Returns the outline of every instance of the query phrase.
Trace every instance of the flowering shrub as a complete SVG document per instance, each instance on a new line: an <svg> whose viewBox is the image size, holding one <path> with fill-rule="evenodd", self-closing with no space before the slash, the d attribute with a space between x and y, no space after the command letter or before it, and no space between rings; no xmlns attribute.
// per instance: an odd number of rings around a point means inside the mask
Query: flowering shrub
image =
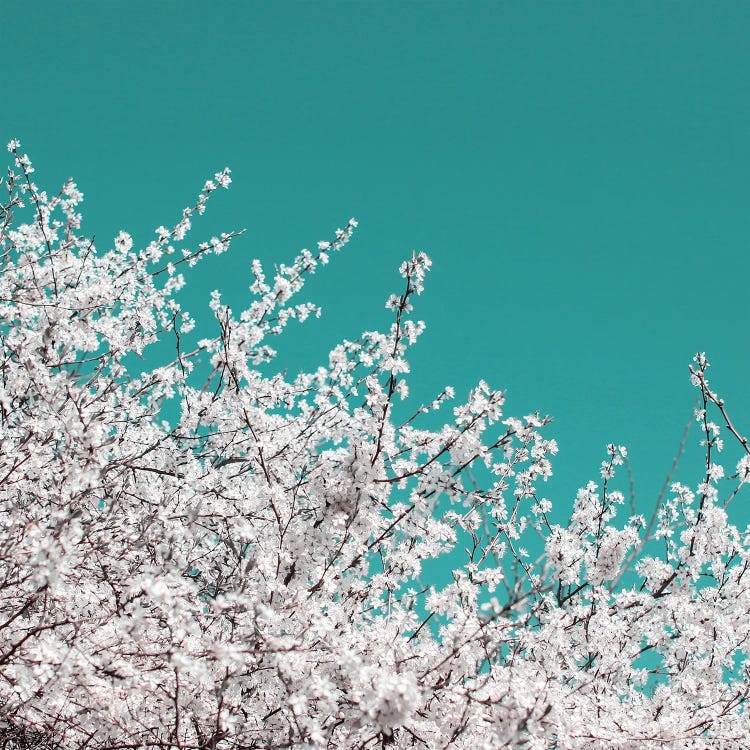
<svg viewBox="0 0 750 750"><path fill-rule="evenodd" d="M327 365L292 379L270 373L274 339L292 319L303 320L318 308L295 300L307 277L348 242L357 224L353 220L313 252L305 250L268 280L258 262L251 264L251 304L238 315L212 294L216 335L186 346L194 322L174 297L185 282L179 268L228 249L232 233L188 249L178 248L213 192L230 184L229 169L214 176L172 228L158 227L155 240L139 251L123 231L105 253L80 234L80 192L72 181L51 197L34 185L32 165L15 140L0 211L0 734L6 747L119 748L563 748L746 747L750 727L744 707L750 685L745 659L750 627L749 536L728 523L726 506L750 475L750 451L706 378L708 362L699 354L690 374L703 402L697 412L706 456L705 474L694 489L676 482L658 504L651 522L637 515L618 521L625 498L612 484L628 453L610 444L600 478L579 491L568 523L554 523L551 502L540 494L557 447L539 413L516 419L503 414L504 394L481 382L451 411L452 388L410 411L408 351L424 328L409 316L431 262L421 252L400 267L402 291L387 300L395 321L386 333L368 332L333 349ZM174 341L173 360L136 375L132 357L160 338ZM713 409L745 454L730 478L718 462L723 432L708 414ZM450 554L456 562L450 584L422 584L423 562ZM168 424L165 404L178 415Z"/></svg>

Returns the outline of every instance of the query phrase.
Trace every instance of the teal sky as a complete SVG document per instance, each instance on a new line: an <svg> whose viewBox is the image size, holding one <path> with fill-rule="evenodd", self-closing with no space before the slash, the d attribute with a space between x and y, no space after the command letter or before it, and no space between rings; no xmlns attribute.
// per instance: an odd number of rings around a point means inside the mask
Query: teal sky
<svg viewBox="0 0 750 750"><path fill-rule="evenodd" d="M189 277L188 305L198 318L208 314L208 292L217 286L237 309L247 298L250 259L260 257L271 269L356 216L361 226L349 249L310 283L305 297L323 303L325 316L290 334L281 362L291 368L314 367L338 340L390 323L383 301L399 287L398 263L415 249L429 252L435 266L415 313L429 325L413 356L412 392L428 400L448 383L462 394L481 377L509 391L508 412L521 415L537 409L556 417L549 432L561 445L549 497L567 507L576 487L596 478L607 441L629 445L641 509L647 509L667 472L695 398L686 368L696 350L708 351L714 385L725 397L735 422L750 433L748 321L750 127L750 4L739 2L507 2L362 2L258 3L196 2L36 2L5 2L0 37L5 56L0 115L1 142L17 136L35 163L38 183L53 191L71 174L85 194L84 229L104 248L121 228L145 243L156 226L174 221L208 177L226 164L233 169L233 188L218 195L190 237L197 241L217 231L248 228L227 257L213 258ZM695 483L700 473L686 469L682 478Z"/></svg>

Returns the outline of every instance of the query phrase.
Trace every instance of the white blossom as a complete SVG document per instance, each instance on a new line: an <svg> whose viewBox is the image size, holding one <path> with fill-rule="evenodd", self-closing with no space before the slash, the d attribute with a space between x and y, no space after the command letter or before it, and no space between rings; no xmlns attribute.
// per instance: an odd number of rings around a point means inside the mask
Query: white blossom
<svg viewBox="0 0 750 750"><path fill-rule="evenodd" d="M0 243L5 260L0 288L0 737L7 748L54 747L74 750L152 747L209 750L280 748L484 748L745 748L750 729L745 703L750 691L750 531L732 526L729 504L750 480L750 451L706 377L708 360L699 353L690 368L703 405L695 413L705 458L691 481L672 481L650 516L618 520L630 483L620 475L629 452L614 442L604 446L599 483L584 480L567 519L563 500L540 496L559 446L547 433L550 419L536 412L520 417L506 414L505 393L480 380L463 401L450 386L419 399L410 352L425 328L410 317L432 261L416 252L400 266L400 291L387 298L393 322L386 332L367 331L334 347L324 365L292 377L274 370L275 345L287 324L319 314L318 306L298 300L307 278L348 243L358 223L354 220L266 276L258 260L249 266L249 305L235 312L213 291L206 316L215 329L202 339L194 335L195 317L174 298L191 275L182 270L229 249L237 231L189 247L183 244L214 192L232 182L226 169L205 183L195 202L142 249L122 230L103 253L79 233L81 193L72 181L49 195L33 184L31 161L12 140L7 196L0 205ZM715 456L734 437L742 455L730 477ZM447 584L430 579L436 564L451 571Z"/></svg>

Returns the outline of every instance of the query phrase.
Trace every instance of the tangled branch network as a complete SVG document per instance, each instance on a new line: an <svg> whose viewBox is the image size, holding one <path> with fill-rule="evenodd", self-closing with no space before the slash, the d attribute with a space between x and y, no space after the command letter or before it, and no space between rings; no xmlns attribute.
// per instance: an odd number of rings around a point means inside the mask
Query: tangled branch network
<svg viewBox="0 0 750 750"><path fill-rule="evenodd" d="M413 300L421 293L431 260L420 252L401 264L401 290L386 301L394 320L386 333L367 332L334 348L326 365L292 379L273 371L274 341L290 322L319 313L314 304L294 302L306 279L350 240L355 220L266 279L259 261L249 268L251 304L238 315L212 294L213 336L198 340L193 320L176 300L185 268L227 250L236 232L187 248L184 238L214 192L230 184L229 169L215 175L172 228L158 227L155 239L139 251L123 231L103 253L80 232L80 192L71 180L53 197L36 187L31 163L14 140L0 210L0 736L5 748L216 750L434 748L747 748L749 735L747 651L750 628L750 536L729 523L726 507L750 476L748 445L707 380L708 360L700 353L691 368L705 462L695 486L671 483L647 520L634 511L618 521L627 496L615 488L615 473L628 460L625 448L610 444L599 478L580 489L567 522L537 488L550 476L556 442L544 436L549 420L536 413L519 419L504 415L504 395L481 381L458 406L451 387L422 403L410 397L408 352L424 328L411 317ZM157 340L174 343L166 362L150 368L137 356ZM453 570L445 583L423 582L425 563L439 558ZM720 461L724 433L743 456L726 474Z"/></svg>

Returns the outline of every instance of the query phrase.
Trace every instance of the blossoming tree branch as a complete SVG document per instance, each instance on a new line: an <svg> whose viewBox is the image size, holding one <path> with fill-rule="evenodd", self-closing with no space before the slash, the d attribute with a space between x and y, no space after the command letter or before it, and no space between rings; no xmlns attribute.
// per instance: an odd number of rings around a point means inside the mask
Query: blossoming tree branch
<svg viewBox="0 0 750 750"><path fill-rule="evenodd" d="M6 748L217 750L416 748L743 748L749 735L747 654L750 625L749 535L729 523L726 507L750 476L748 444L707 379L707 359L700 353L691 368L706 466L693 485L673 483L647 519L629 512L616 475L628 455L623 447L609 445L599 479L579 490L568 521L542 493L557 447L544 416L505 416L504 395L481 380L461 404L451 388L423 400L410 394L409 350L424 328L411 314L431 263L425 253L414 254L400 266L400 291L390 296L391 327L336 346L325 365L291 379L273 372L274 345L289 321L318 313L314 305L297 301L305 280L351 239L355 220L268 278L257 260L249 270L250 304L238 314L212 294L213 337L192 340L193 320L174 297L186 282L181 271L228 249L235 233L188 247L185 236L213 193L230 185L229 169L208 180L193 206L141 250L124 231L103 251L81 233L80 192L72 181L53 196L36 186L30 161L15 140L0 202L0 735ZM135 357L157 340L172 342L171 355L156 368ZM439 557L454 567L448 584L426 581L422 565ZM744 453L736 467L721 467L722 434Z"/></svg>

